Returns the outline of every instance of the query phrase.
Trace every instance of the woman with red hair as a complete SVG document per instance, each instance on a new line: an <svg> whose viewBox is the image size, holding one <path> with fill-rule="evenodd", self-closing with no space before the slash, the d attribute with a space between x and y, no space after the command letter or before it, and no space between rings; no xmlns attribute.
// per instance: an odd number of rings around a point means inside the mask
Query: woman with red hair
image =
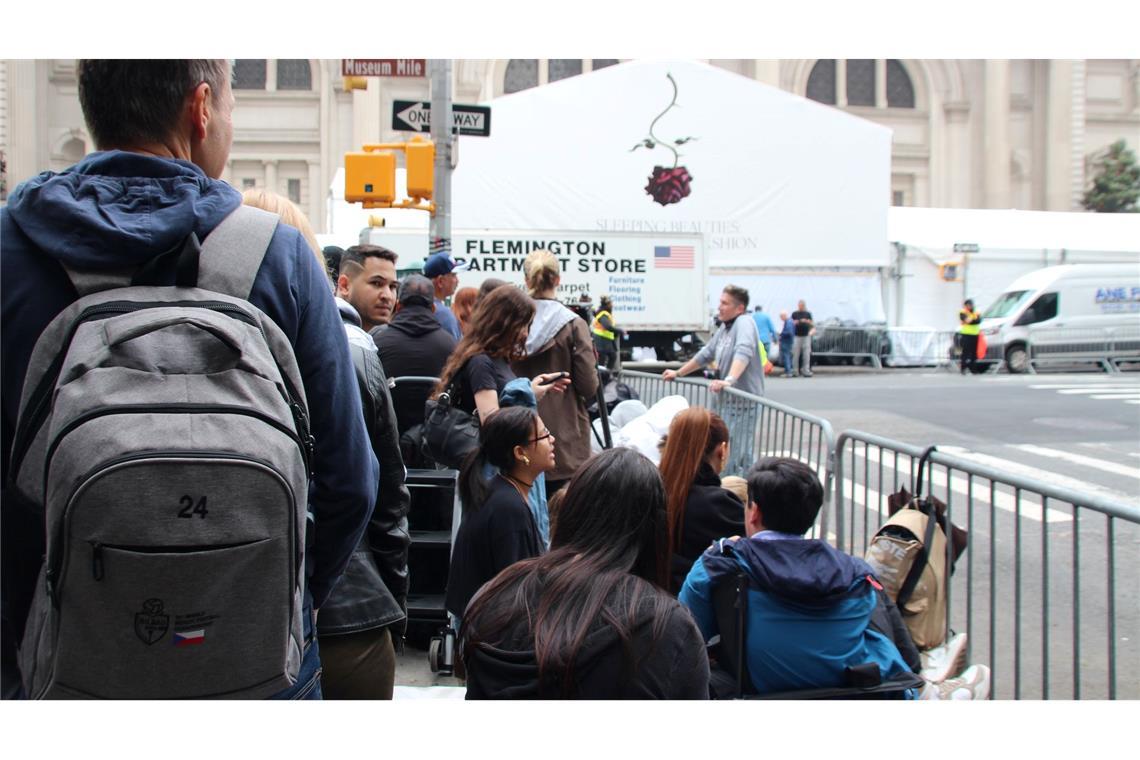
<svg viewBox="0 0 1140 760"><path fill-rule="evenodd" d="M729 447L729 433L725 422L716 414L700 407L691 407L677 414L670 426L660 465L660 470L666 489L671 567L671 592L677 593L693 564L715 539L744 534L744 505L736 495L722 487L720 473L728 459Z"/></svg>

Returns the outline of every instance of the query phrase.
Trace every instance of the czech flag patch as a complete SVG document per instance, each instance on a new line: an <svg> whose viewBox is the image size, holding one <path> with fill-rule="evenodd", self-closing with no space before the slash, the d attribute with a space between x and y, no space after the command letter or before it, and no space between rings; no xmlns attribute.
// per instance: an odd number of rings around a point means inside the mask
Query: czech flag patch
<svg viewBox="0 0 1140 760"><path fill-rule="evenodd" d="M195 630L178 632L173 633L173 642L175 646L186 646L200 644L204 643L205 637L205 629L199 629Z"/></svg>

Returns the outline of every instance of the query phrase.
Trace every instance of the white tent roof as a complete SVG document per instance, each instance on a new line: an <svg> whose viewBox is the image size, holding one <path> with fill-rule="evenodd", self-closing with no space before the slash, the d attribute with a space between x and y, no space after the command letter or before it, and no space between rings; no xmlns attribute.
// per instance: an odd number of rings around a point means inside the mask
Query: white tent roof
<svg viewBox="0 0 1140 760"><path fill-rule="evenodd" d="M703 232L711 266L879 266L887 264L886 211L889 197L890 129L706 64L688 61L651 62L631 61L493 100L490 138L462 137L453 182L453 229L539 229L577 231ZM673 167L673 155L665 147L630 149L649 136L649 125L669 104L674 92L665 74L671 73L678 87L677 105L659 120L653 132L664 142L686 137L697 138L677 147L692 178L692 194L674 205L660 206L643 190L655 165Z"/></svg>
<svg viewBox="0 0 1140 760"><path fill-rule="evenodd" d="M890 241L928 249L952 250L955 243L977 244L982 251L998 249L1017 250L1052 250L1123 252L1140 252L1140 214L1108 214L1061 212L893 207L888 211L888 233Z"/></svg>

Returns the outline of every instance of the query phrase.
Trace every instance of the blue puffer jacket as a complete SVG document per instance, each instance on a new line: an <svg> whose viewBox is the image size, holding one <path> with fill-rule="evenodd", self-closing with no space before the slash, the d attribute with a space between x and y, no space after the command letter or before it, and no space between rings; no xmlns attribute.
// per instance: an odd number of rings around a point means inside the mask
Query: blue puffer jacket
<svg viewBox="0 0 1140 760"><path fill-rule="evenodd" d="M877 662L884 680L910 671L894 643L887 636L869 627L878 598L870 579L874 573L864 561L837 550L822 541L764 530L749 539L721 540L708 549L694 565L679 594L679 601L690 609L707 641L718 633L712 590L722 582L731 582L739 566L749 576L748 620L745 646L749 677L760 693L843 686L845 667ZM721 547L729 542L733 552L726 555Z"/></svg>
<svg viewBox="0 0 1140 760"><path fill-rule="evenodd" d="M2 291L2 457L6 479L24 376L35 342L48 323L78 297L59 262L89 270L135 268L181 243L192 230L201 239L242 202L240 194L224 182L211 179L190 162L117 151L95 153L61 173L44 172L17 187L0 213L0 287ZM377 490L378 470L365 430L355 377L341 320L329 290L327 276L297 229L281 224L275 232L248 299L279 325L294 347L303 380L316 447L310 505L318 527L310 554L308 590L318 608L344 569L366 526ZM9 635L20 635L43 548L42 523L15 513L7 498L3 504L3 571L6 654Z"/></svg>

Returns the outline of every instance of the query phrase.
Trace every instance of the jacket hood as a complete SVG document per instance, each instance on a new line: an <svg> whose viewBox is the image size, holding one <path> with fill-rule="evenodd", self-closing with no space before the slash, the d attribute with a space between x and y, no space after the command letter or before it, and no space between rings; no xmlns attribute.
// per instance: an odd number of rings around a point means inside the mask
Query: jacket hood
<svg viewBox="0 0 1140 760"><path fill-rule="evenodd" d="M801 605L817 607L829 607L845 599L852 591L861 590L864 579L873 574L872 569L862 560L835 549L825 542L815 539L761 539L753 537L732 543L736 564L743 568L756 588ZM715 565L723 561L732 562L732 558L724 555L712 556L718 552L715 544L706 555L706 567L710 558ZM729 568L722 566L718 570L723 572Z"/></svg>
<svg viewBox="0 0 1140 760"><path fill-rule="evenodd" d="M413 337L418 337L443 328L433 312L428 306L417 305L403 305L398 312L394 315L389 323L389 328L394 329Z"/></svg>
<svg viewBox="0 0 1140 760"><path fill-rule="evenodd" d="M528 628L525 617L514 628L510 640L504 643L510 650L484 643L477 645L467 664L468 672L477 671L480 691L499 699L518 699L539 696L556 698L561 695L562 687L560 681L548 678L545 682L540 682L536 653L533 647L534 643L527 634ZM591 664L599 661L609 648L621 646L616 629L607 624L593 629L585 637L575 659L574 678L579 681L588 674Z"/></svg>
<svg viewBox="0 0 1140 760"><path fill-rule="evenodd" d="M526 343L526 350L528 355L539 353L550 343L560 330L577 315L558 301L546 299L535 299L536 310Z"/></svg>
<svg viewBox="0 0 1140 760"><path fill-rule="evenodd" d="M208 178L201 169L188 161L154 157L122 151L96 152L62 173L44 172L15 188L8 202L10 217L41 251L74 268L92 270L138 266L180 245L192 231L201 239L241 203L241 194L225 182Z"/></svg>

